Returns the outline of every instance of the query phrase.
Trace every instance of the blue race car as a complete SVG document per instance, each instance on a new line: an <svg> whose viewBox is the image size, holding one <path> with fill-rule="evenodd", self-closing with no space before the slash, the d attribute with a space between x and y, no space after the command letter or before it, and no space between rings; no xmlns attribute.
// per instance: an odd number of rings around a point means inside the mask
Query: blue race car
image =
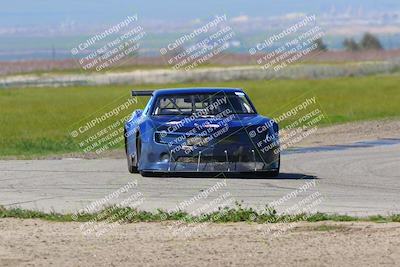
<svg viewBox="0 0 400 267"><path fill-rule="evenodd" d="M132 96L151 96L144 110L135 110L124 126L125 146L129 172L134 173L140 172L141 176L154 176L166 174L193 173L240 173L264 174L268 176L278 176L280 167L280 152L278 132L278 125L271 119L257 114L256 109L242 89L228 88L182 88L178 89L162 89L154 91L132 91Z"/></svg>

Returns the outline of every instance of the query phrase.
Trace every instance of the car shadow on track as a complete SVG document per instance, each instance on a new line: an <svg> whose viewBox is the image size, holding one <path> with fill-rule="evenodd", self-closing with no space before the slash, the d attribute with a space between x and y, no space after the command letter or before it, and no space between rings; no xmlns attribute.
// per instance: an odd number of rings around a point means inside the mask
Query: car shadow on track
<svg viewBox="0 0 400 267"><path fill-rule="evenodd" d="M303 179L321 179L317 177L317 176L300 173L281 173L276 177L268 178L271 179L292 179L296 180Z"/></svg>
<svg viewBox="0 0 400 267"><path fill-rule="evenodd" d="M266 179L273 180L271 179L282 180L305 180L320 179L315 176L302 173L281 173L277 176L273 177L266 174L242 173L170 173L168 174L154 174L149 177L175 178L203 178L214 179L212 178L219 179L223 178L232 179Z"/></svg>

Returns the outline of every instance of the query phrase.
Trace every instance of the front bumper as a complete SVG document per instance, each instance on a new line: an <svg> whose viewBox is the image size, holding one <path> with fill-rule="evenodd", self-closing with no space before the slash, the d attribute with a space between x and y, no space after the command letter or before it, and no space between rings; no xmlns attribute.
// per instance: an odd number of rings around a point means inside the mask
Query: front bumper
<svg viewBox="0 0 400 267"><path fill-rule="evenodd" d="M278 163L272 164L268 166L261 162L251 163L234 162L224 163L202 163L198 164L192 163L188 163L172 162L167 164L159 163L153 164L148 168L141 170L148 172L173 172L171 173L180 172L191 172L189 173L197 172L205 172L216 173L225 172L242 173L257 172L276 171L278 168Z"/></svg>
<svg viewBox="0 0 400 267"><path fill-rule="evenodd" d="M208 147L202 147L183 149L177 150L175 146L171 147L168 145L156 143L149 143L143 146L142 155L140 162L139 170L149 172L236 172L240 173L247 172L265 172L278 170L279 166L279 153L275 152L280 150L278 145L264 153L247 144L223 145L219 144Z"/></svg>

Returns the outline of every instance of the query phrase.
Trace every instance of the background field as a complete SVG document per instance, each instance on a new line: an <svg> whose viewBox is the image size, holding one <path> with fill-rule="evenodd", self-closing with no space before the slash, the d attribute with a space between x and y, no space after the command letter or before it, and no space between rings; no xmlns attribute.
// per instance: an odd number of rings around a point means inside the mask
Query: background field
<svg viewBox="0 0 400 267"><path fill-rule="evenodd" d="M28 88L0 89L0 156L24 155L28 156L79 151L78 146L68 132L81 122L85 122L89 114L100 114L111 110L128 99L132 88L128 86L97 86L95 87ZM400 117L400 76L375 76L352 78L342 78L322 80L283 80L261 81L237 81L210 83L182 84L170 84L160 87L193 87L197 86L214 87L240 87L245 89L254 103L259 113L272 117L287 111L307 98L315 96L318 104L328 118L321 124L326 125L354 121ZM138 105L124 111L114 119L121 118L137 108L142 108L146 101L142 99ZM160 88L159 84L152 86L143 86L139 88Z"/></svg>

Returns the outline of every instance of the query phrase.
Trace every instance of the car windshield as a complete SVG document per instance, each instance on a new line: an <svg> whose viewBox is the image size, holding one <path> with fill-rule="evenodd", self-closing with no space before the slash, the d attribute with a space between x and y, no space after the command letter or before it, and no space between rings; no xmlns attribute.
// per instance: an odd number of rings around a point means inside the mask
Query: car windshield
<svg viewBox="0 0 400 267"><path fill-rule="evenodd" d="M153 109L153 115L187 115L198 114L203 117L214 116L218 114L255 114L255 111L244 93L240 92L233 93L220 93L214 94L210 93L202 94L187 94L165 95L157 97L155 105Z"/></svg>

